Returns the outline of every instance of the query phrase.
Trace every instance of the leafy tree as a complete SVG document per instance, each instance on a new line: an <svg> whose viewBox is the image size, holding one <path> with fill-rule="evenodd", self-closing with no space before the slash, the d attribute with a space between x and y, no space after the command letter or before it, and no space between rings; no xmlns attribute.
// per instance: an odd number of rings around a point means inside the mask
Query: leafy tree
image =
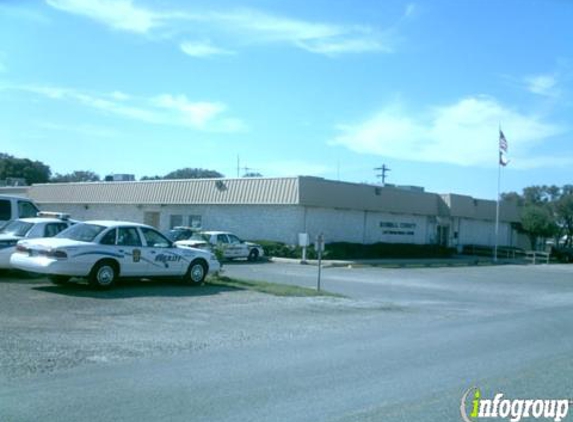
<svg viewBox="0 0 573 422"><path fill-rule="evenodd" d="M255 177L263 177L263 175L261 173L257 172L248 172L243 175L244 178Z"/></svg>
<svg viewBox="0 0 573 422"><path fill-rule="evenodd" d="M533 186L527 187L523 189L523 198L525 204L549 204L555 202L559 198L561 193L561 189L554 185L551 186L543 185L541 186Z"/></svg>
<svg viewBox="0 0 573 422"><path fill-rule="evenodd" d="M51 181L54 183L82 182L93 182L101 180L99 175L91 171L73 171L72 173L62 174L56 173L56 175L52 177Z"/></svg>
<svg viewBox="0 0 573 422"><path fill-rule="evenodd" d="M501 193L501 200L504 201L509 201L516 202L519 206L523 206L524 204L524 200L523 196L522 196L516 192L509 192L505 193Z"/></svg>
<svg viewBox="0 0 573 422"><path fill-rule="evenodd" d="M25 179L28 184L39 183L45 183L49 181L51 173L50 167L42 162L28 159L17 158L13 156L4 153L0 153L0 179L3 180L12 177Z"/></svg>
<svg viewBox="0 0 573 422"><path fill-rule="evenodd" d="M165 175L162 179L188 179L211 178L220 178L224 177L222 174L216 171L198 168L183 168L171 172Z"/></svg>
<svg viewBox="0 0 573 422"><path fill-rule="evenodd" d="M566 245L570 247L573 245L573 193L568 193L562 195L560 199L556 202L555 207L555 212L557 219L557 221L561 229L561 235L564 234L567 236Z"/></svg>
<svg viewBox="0 0 573 422"><path fill-rule="evenodd" d="M153 176L144 176L140 178L141 181L154 180L159 180L163 179L163 178L157 175Z"/></svg>
<svg viewBox="0 0 573 422"><path fill-rule="evenodd" d="M529 204L524 207L522 214L522 224L528 235L532 249L536 249L538 238L547 238L555 236L559 232L559 228L550 210L546 207L539 205Z"/></svg>

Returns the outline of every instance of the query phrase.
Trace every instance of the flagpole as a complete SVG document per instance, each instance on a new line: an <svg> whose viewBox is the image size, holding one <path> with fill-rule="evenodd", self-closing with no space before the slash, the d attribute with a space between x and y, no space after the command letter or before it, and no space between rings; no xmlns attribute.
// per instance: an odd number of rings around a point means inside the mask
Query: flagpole
<svg viewBox="0 0 573 422"><path fill-rule="evenodd" d="M498 246L499 224L499 207L500 189L501 167L501 139L498 142L498 175L497 186L496 209L495 229L494 240L494 252L493 259L496 263L498 259ZM500 138L501 136L501 123L499 123L498 132Z"/></svg>
<svg viewBox="0 0 573 422"><path fill-rule="evenodd" d="M499 226L500 202L500 191L501 169L501 157L499 157L498 162L498 175L497 192L496 211L495 230L494 253L494 262L497 262L498 258L498 248Z"/></svg>

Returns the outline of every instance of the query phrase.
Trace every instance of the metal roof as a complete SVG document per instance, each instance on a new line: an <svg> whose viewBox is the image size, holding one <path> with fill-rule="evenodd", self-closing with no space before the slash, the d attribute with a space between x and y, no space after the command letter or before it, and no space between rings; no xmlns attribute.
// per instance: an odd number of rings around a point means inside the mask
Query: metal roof
<svg viewBox="0 0 573 422"><path fill-rule="evenodd" d="M495 220L495 201L480 200L461 195L448 195L363 184L336 181L307 176L278 178L200 179L144 181L71 183L33 185L28 192L28 196L40 204L93 204L178 205L297 205L317 207L386 212L390 213L450 217L461 217L488 220ZM501 203L501 221L519 221L518 208L512 203Z"/></svg>
<svg viewBox="0 0 573 422"><path fill-rule="evenodd" d="M29 190L28 195L38 203L85 204L229 204L237 205L246 204L298 204L298 178L244 178L242 179L212 179L168 180L129 182L60 183L33 185Z"/></svg>

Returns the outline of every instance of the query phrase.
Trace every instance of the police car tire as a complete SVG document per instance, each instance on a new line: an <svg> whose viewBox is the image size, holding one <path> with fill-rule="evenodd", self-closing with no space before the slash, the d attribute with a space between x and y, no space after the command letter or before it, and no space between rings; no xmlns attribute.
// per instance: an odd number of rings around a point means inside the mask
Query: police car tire
<svg viewBox="0 0 573 422"><path fill-rule="evenodd" d="M201 285L204 281L206 277L208 271L207 266L202 260L195 260L191 262L191 263L185 276L185 281L189 284L194 286Z"/></svg>
<svg viewBox="0 0 573 422"><path fill-rule="evenodd" d="M104 260L106 261L101 261L95 264L90 273L88 280L89 284L94 287L102 289L112 288L117 278L118 273L116 264L108 260Z"/></svg>
<svg viewBox="0 0 573 422"><path fill-rule="evenodd" d="M255 248L250 251L248 257L248 261L257 261L259 257L259 251Z"/></svg>
<svg viewBox="0 0 573 422"><path fill-rule="evenodd" d="M66 284L70 279L72 277L67 276L57 275L52 275L48 277L53 284L60 285Z"/></svg>

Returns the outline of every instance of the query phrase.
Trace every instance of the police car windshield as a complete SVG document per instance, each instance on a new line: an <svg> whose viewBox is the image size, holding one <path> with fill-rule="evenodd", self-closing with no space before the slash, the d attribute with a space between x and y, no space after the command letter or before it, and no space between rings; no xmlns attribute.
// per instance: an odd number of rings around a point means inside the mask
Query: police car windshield
<svg viewBox="0 0 573 422"><path fill-rule="evenodd" d="M78 241L87 242L92 242L98 234L102 232L106 227L98 225L92 224L87 224L77 224L59 233L56 237L60 238L64 238Z"/></svg>
<svg viewBox="0 0 573 422"><path fill-rule="evenodd" d="M26 235L33 226L34 224L21 221L12 221L5 225L0 232L2 234L22 237L26 236Z"/></svg>

